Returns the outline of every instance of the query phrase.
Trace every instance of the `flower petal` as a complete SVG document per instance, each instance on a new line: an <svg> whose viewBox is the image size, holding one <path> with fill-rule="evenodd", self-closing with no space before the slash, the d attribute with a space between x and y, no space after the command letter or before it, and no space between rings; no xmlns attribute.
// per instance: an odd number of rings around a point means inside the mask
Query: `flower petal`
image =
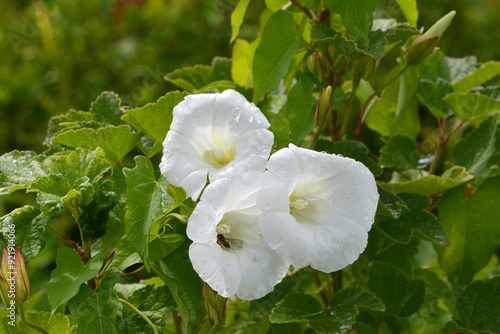
<svg viewBox="0 0 500 334"><path fill-rule="evenodd" d="M269 211L274 212L276 211L288 213L290 204L289 191L290 189L288 184L274 174L267 172L262 176L260 189L257 196L256 203L259 208L264 211Z"/></svg>
<svg viewBox="0 0 500 334"><path fill-rule="evenodd" d="M267 164L267 168L270 172L274 174L284 181L290 188L290 194L295 187L299 176L299 167L296 155L288 148L284 148L271 155L271 156Z"/></svg>
<svg viewBox="0 0 500 334"><path fill-rule="evenodd" d="M189 256L195 270L202 279L209 284L212 289L218 292L218 294L226 298L236 294L241 281L241 270L239 258L232 253L224 250L216 243L209 241L210 242L195 242L190 245L189 252Z"/></svg>

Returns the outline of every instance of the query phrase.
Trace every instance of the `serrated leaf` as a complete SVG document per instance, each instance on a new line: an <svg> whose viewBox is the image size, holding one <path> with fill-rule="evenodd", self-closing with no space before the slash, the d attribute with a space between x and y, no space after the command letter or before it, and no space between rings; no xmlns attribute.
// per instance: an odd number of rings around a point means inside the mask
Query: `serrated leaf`
<svg viewBox="0 0 500 334"><path fill-rule="evenodd" d="M79 333L84 334L98 333L107 334L117 333L116 324L116 316L118 309L118 298L116 290L114 290L114 286L119 278L120 274L116 269L111 269L104 274L102 279L100 288L97 294L86 284L81 285L78 294L69 301L69 308L72 314L78 318Z"/></svg>
<svg viewBox="0 0 500 334"><path fill-rule="evenodd" d="M413 211L414 214L411 221L412 227L417 231L421 233L424 238L438 245L445 246L449 246L449 241L448 236L445 231L443 226L440 224L435 216L429 212L423 211L411 210L410 215Z"/></svg>
<svg viewBox="0 0 500 334"><path fill-rule="evenodd" d="M453 93L444 97L444 101L453 113L463 122L477 118L494 111L500 111L500 100L478 93Z"/></svg>
<svg viewBox="0 0 500 334"><path fill-rule="evenodd" d="M327 27L323 25L317 24L313 24L310 29L310 39L317 41L322 41L331 44L343 54L347 57L354 58L361 55L365 53L353 40L348 40L334 30Z"/></svg>
<svg viewBox="0 0 500 334"><path fill-rule="evenodd" d="M48 173L43 163L46 157L42 155L40 156L33 152L29 151L18 151L17 150L1 155L0 157L0 195L10 194L16 190L28 188L31 183L41 176L46 176Z"/></svg>
<svg viewBox="0 0 500 334"><path fill-rule="evenodd" d="M418 153L418 148L415 142L407 137L399 136L395 136L390 139L389 143L380 150L380 164L385 167L395 167L399 168L410 167L417 167L419 158Z"/></svg>
<svg viewBox="0 0 500 334"><path fill-rule="evenodd" d="M483 64L472 73L464 76L461 80L454 83L453 85L453 89L456 93L466 92L470 90L475 87L479 86L495 77L500 74L500 62L496 61L491 61Z"/></svg>
<svg viewBox="0 0 500 334"><path fill-rule="evenodd" d="M397 0L397 2L403 12L403 13L410 24L415 27L417 26L418 15L417 4L416 0Z"/></svg>
<svg viewBox="0 0 500 334"><path fill-rule="evenodd" d="M500 208L497 203L500 196L500 177L494 177L483 183L479 189L471 196L466 197L460 188L449 190L443 197L438 207L440 220L450 240L450 246L444 249L436 248L439 256L439 261L449 280L454 285L461 285L469 283L472 279L475 273L487 264L492 254L497 247L500 239Z"/></svg>
<svg viewBox="0 0 500 334"><path fill-rule="evenodd" d="M74 130L70 130L62 132L55 136L53 140L53 144L59 144L75 148L82 148L90 150L94 150L99 147L102 148L107 158L113 161L121 162L125 155L133 149L138 143L140 137L124 124L120 126L107 126L96 130L89 128L85 128Z"/></svg>
<svg viewBox="0 0 500 334"><path fill-rule="evenodd" d="M49 144L51 143L54 136L61 131L73 128L78 124L85 124L94 120L92 114L86 111L80 111L70 110L69 112L51 117L49 121L46 139L45 138L45 142Z"/></svg>
<svg viewBox="0 0 500 334"><path fill-rule="evenodd" d="M368 46L369 42L368 35L373 19L373 12L375 11L377 2L374 0L330 0L325 0L325 4L329 10L337 11L341 15L343 24L364 46Z"/></svg>
<svg viewBox="0 0 500 334"><path fill-rule="evenodd" d="M368 288L382 300L386 308L388 314L403 316L409 316L418 310L424 301L425 291L425 285L423 281L417 280L408 280L402 270L389 264L380 262L374 262L371 267L369 273L369 279L367 284Z"/></svg>
<svg viewBox="0 0 500 334"><path fill-rule="evenodd" d="M163 142L170 127L173 117L173 108L185 98L188 94L185 92L174 91L168 93L164 96L160 98L154 103L149 103L142 107L126 111L126 112L122 117L122 119L144 133L150 138L160 143Z"/></svg>
<svg viewBox="0 0 500 334"><path fill-rule="evenodd" d="M399 219L402 209L406 207L405 202L401 198L390 192L382 188L378 187L378 191L380 196L376 214L379 216L383 216L388 217L392 219Z"/></svg>
<svg viewBox="0 0 500 334"><path fill-rule="evenodd" d="M299 293L292 293L287 295L273 310L270 316L270 322L275 323L306 322L310 327L315 329L318 333L345 333L349 332L360 310L369 310L384 311L385 308L381 301L375 296L358 287L354 288L346 288L341 290L335 294L330 303L330 308L324 311L319 301L310 295Z"/></svg>
<svg viewBox="0 0 500 334"><path fill-rule="evenodd" d="M37 256L40 251L44 248L47 236L46 232L46 228L48 221L42 213L37 208L28 205L15 209L10 213L0 218L0 230L3 234L6 241L11 230L10 225L15 225L15 245L21 252L26 262L27 262Z"/></svg>
<svg viewBox="0 0 500 334"><path fill-rule="evenodd" d="M106 123L114 125L119 125L124 123L121 120L121 116L123 113L120 108L121 100L118 95L113 92L106 91L101 93L97 99L91 105L89 112L93 115L93 119L97 121Z"/></svg>
<svg viewBox="0 0 500 334"><path fill-rule="evenodd" d="M314 127L314 123L315 109L313 105L313 85L311 80L308 76L303 76L292 89L289 94L287 104L288 119L290 123L291 139L294 144L299 145Z"/></svg>
<svg viewBox="0 0 500 334"><path fill-rule="evenodd" d="M323 140L319 140L316 147L320 151L325 151L331 154L336 154L351 158L360 162L364 164L375 175L379 175L382 171L380 167L374 160L369 157L368 152L368 148L362 143L357 141L351 140L346 140L339 142L334 143L329 141Z"/></svg>
<svg viewBox="0 0 500 334"><path fill-rule="evenodd" d="M474 282L466 288L459 296L457 300L457 309L459 316L457 320L458 325L467 329L476 330L482 332L498 333L500 330L500 276L498 276L483 282L481 281Z"/></svg>
<svg viewBox="0 0 500 334"><path fill-rule="evenodd" d="M51 278L47 284L48 288L48 297L49 303L53 310L64 304L78 293L81 284L96 276L101 268L104 255L100 254L92 257L85 266L80 258L72 248L66 247L58 250L56 260L57 267L51 273Z"/></svg>
<svg viewBox="0 0 500 334"><path fill-rule="evenodd" d="M244 16L248 7L250 0L240 0L231 14L231 22L232 32L230 42L231 43L235 40L239 33L240 27L243 22Z"/></svg>
<svg viewBox="0 0 500 334"><path fill-rule="evenodd" d="M82 194L73 189L68 180L59 174L52 174L50 175L39 179L30 185L27 192L38 192L37 199L37 203L39 204L44 215L49 219L60 217L65 207L67 200L71 200L76 201L75 197L78 197L78 202L81 198Z"/></svg>
<svg viewBox="0 0 500 334"><path fill-rule="evenodd" d="M49 333L66 334L74 334L78 333L78 327L75 325L71 325L70 320L68 316L61 313L54 313L46 312L40 311L42 312L31 312L27 314L27 318L30 323L35 325L45 330ZM34 332L32 328L25 325L25 322L20 322L18 329L15 334L31 334Z"/></svg>
<svg viewBox="0 0 500 334"><path fill-rule="evenodd" d="M440 119L448 117L452 114L447 105L443 102L443 97L453 92L451 84L447 81L441 78L437 78L437 81L435 82L423 79L420 82L418 90L417 95L419 99L429 110L436 118Z"/></svg>
<svg viewBox="0 0 500 334"><path fill-rule="evenodd" d="M468 134L466 138L459 141L453 148L453 158L457 164L466 167L469 173L476 175L480 174L483 169L488 166L488 161L495 152L496 150L496 133L498 126L498 114L494 114L484 120L478 128Z"/></svg>
<svg viewBox="0 0 500 334"><path fill-rule="evenodd" d="M254 89L252 100L257 103L265 94L278 87L280 81L287 72L292 59L298 50L299 42L295 28L295 24L292 15L284 11L279 10L270 17L262 32L262 36L259 44L256 49L252 67L253 71Z"/></svg>
<svg viewBox="0 0 500 334"><path fill-rule="evenodd" d="M166 324L165 314L167 314L173 310L176 306L175 302L167 286L156 287L155 285L149 284L144 287L135 291L132 296L127 299L132 304L144 314L156 326L158 331L161 333ZM138 315L125 305L123 308L122 318L116 323L120 333L135 333L144 332L149 334L153 332L149 325Z"/></svg>
<svg viewBox="0 0 500 334"><path fill-rule="evenodd" d="M168 286L177 305L182 319L182 327L184 332L189 333L194 333L196 326L205 314L205 310L203 306L203 300L201 292L202 286L202 282L198 275L194 270L188 256L188 245L187 242L164 260L151 265L153 270Z"/></svg>
<svg viewBox="0 0 500 334"><path fill-rule="evenodd" d="M125 215L125 227L127 235L132 242L138 253L142 258L147 269L149 269L149 238L151 225L159 218L163 215L161 203L162 195L166 190L168 183L165 178L161 177L159 181L156 180L154 169L149 159L143 156L138 156L135 158L136 166L132 169L124 169L124 172L127 184L127 198L128 208Z"/></svg>
<svg viewBox="0 0 500 334"><path fill-rule="evenodd" d="M431 175L420 177L415 174L413 180L404 182L405 178L401 177L397 177L396 182L386 183L380 183L381 187L396 194L401 193L411 193L425 195L430 195L443 192L473 179L473 176L466 172L464 167L455 166L445 171L441 176Z"/></svg>

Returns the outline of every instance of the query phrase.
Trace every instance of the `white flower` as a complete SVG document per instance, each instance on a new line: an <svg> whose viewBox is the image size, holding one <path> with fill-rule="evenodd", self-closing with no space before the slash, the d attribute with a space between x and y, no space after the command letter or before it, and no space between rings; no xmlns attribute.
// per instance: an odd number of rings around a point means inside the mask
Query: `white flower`
<svg viewBox="0 0 500 334"><path fill-rule="evenodd" d="M223 297L229 297L235 294L240 298L246 300L252 300L262 297L273 290L275 285L280 282L287 272L289 264L273 250L269 246L261 234L258 221L258 216L261 211L255 205L256 198L262 173L237 174L230 179L219 179L207 186L200 200L188 221L187 235L193 242L189 249L189 256L195 270L201 278Z"/></svg>
<svg viewBox="0 0 500 334"><path fill-rule="evenodd" d="M233 90L227 90L220 94L207 94L189 95L173 109L173 120L169 131L163 144L163 155L160 167L161 172L173 185L183 187L190 198L197 200L206 183L208 175L210 182L229 176L234 173L256 171L264 172L273 142L273 134L267 129L270 125L266 118L254 104L247 101L244 96Z"/></svg>
<svg viewBox="0 0 500 334"><path fill-rule="evenodd" d="M260 216L261 231L268 244L295 267L302 267L310 265L315 269L325 272L331 272L339 270L354 262L366 247L368 234L373 222L379 197L374 177L370 171L363 164L352 159L296 147L290 143L289 148L285 148L273 154L268 163L261 189L258 194L257 205L264 211Z"/></svg>

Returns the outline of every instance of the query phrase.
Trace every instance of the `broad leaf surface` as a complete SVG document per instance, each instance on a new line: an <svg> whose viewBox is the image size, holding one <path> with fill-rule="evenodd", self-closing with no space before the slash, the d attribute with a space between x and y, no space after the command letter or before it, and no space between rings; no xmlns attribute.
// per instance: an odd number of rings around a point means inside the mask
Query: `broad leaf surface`
<svg viewBox="0 0 500 334"><path fill-rule="evenodd" d="M198 275L194 270L188 256L188 246L186 242L184 247L182 246L164 260L151 265L154 272L167 284L178 307L182 320L182 327L184 332L189 333L194 333L196 326L205 314L205 310L203 304L203 300L201 292L202 286L202 282Z"/></svg>
<svg viewBox="0 0 500 334"><path fill-rule="evenodd" d="M184 99L187 94L188 93L175 91L168 93L164 96L160 98L154 103L149 103L142 107L129 110L122 116L122 119L144 133L145 135L159 143L163 142L170 127L173 117L173 108Z"/></svg>
<svg viewBox="0 0 500 334"><path fill-rule="evenodd" d="M118 308L118 298L116 290L114 290L114 286L119 278L120 274L116 269L111 269L103 275L99 292L95 293L87 284L82 284L77 295L72 298L69 302L69 308L71 312L78 320L79 333L84 334L92 334L96 333L108 334L117 333L116 324L115 325Z"/></svg>
<svg viewBox="0 0 500 334"><path fill-rule="evenodd" d="M418 15L417 4L416 0L397 0L397 2L403 12L403 13L410 24L415 27L417 26Z"/></svg>
<svg viewBox="0 0 500 334"><path fill-rule="evenodd" d="M29 151L13 151L0 156L0 195L10 194L16 190L28 188L27 187L40 176L46 176L48 173L43 163L46 157L37 155L36 153Z"/></svg>
<svg viewBox="0 0 500 334"><path fill-rule="evenodd" d="M262 33L262 37L260 42L256 49L252 69L253 67L254 90L252 100L257 103L265 94L278 87L279 83L288 70L291 61L298 49L299 43L295 29L295 24L292 15L286 12L279 10L270 17Z"/></svg>
<svg viewBox="0 0 500 334"><path fill-rule="evenodd" d="M373 12L375 11L377 2L374 0L325 0L325 3L328 9L338 12L342 18L343 25L366 47L369 43L368 34L370 30L373 19Z"/></svg>
<svg viewBox="0 0 500 334"><path fill-rule="evenodd" d="M165 178L161 177L157 182L153 166L147 157L139 156L135 157L136 166L132 169L124 169L127 185L127 198L128 208L125 215L125 227L127 235L143 260L146 268L149 268L149 238L151 225L163 214L161 205L162 195L166 190L168 183Z"/></svg>
<svg viewBox="0 0 500 334"><path fill-rule="evenodd" d="M93 119L100 122L107 123L113 125L118 125L123 124L121 117L123 113L120 108L121 100L116 93L106 91L106 92L101 93L97 99L91 105L89 112L93 115Z"/></svg>
<svg viewBox="0 0 500 334"><path fill-rule="evenodd" d="M310 133L314 126L315 109L313 103L313 87L312 82L308 77L303 76L292 89L289 94L287 103L288 119L290 123L290 127L292 142L297 145L301 143L308 134Z"/></svg>
<svg viewBox="0 0 500 334"><path fill-rule="evenodd" d="M246 11L250 2L250 0L240 0L231 14L231 24L232 30L230 42L231 43L237 38L241 25L243 22Z"/></svg>
<svg viewBox="0 0 500 334"><path fill-rule="evenodd" d="M50 312L38 311L40 312L32 312L28 313L27 318L29 322L45 330L50 333L63 334L74 334L78 333L78 326L72 325L68 316L61 313L56 313L54 314ZM18 327L16 327L17 331L13 332L9 331L5 333L26 334L33 334L34 332L33 328L26 326L24 322L20 322Z"/></svg>
<svg viewBox="0 0 500 334"><path fill-rule="evenodd" d="M399 168L408 167L417 167L419 158L418 153L418 148L415 142L407 137L400 136L396 136L390 139L389 143L380 150L380 164L385 167L395 167Z"/></svg>
<svg viewBox="0 0 500 334"><path fill-rule="evenodd" d="M15 245L21 252L26 262L27 262L37 256L40 251L44 248L46 239L47 237L46 228L48 221L40 211L40 210L32 206L27 205L16 209L7 215L0 218L0 230L3 234L6 240L9 233L9 226L13 224L15 225Z"/></svg>
<svg viewBox="0 0 500 334"><path fill-rule="evenodd" d="M101 268L103 259L103 255L99 254L90 259L86 265L83 264L81 259L72 248L65 247L60 249L57 253L56 263L57 267L51 273L51 277L47 285L48 287L48 297L50 306L55 310L55 309L64 304L78 293L81 284L96 276Z"/></svg>
<svg viewBox="0 0 500 334"><path fill-rule="evenodd" d="M453 93L446 96L444 100L447 105L454 114L461 120L465 122L482 116L491 112L500 110L500 100L478 93Z"/></svg>
<svg viewBox="0 0 500 334"><path fill-rule="evenodd" d="M453 86L453 90L458 93L467 92L473 88L479 86L500 74L500 62L496 61L491 61L483 64L472 73L464 76L461 80L454 83Z"/></svg>
<svg viewBox="0 0 500 334"><path fill-rule="evenodd" d="M467 284L471 281L475 273L487 264L492 254L497 247L500 239L500 207L497 202L500 197L500 176L484 182L480 188L471 196L467 196L458 188L448 191L443 197L439 207L439 217L450 240L450 246L444 249L436 248L439 256L439 262L453 285Z"/></svg>

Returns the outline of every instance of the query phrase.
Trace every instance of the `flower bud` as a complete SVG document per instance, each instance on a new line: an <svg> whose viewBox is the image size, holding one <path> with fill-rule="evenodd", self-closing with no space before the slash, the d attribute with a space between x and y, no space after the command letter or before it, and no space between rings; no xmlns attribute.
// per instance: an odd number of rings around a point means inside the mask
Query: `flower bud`
<svg viewBox="0 0 500 334"><path fill-rule="evenodd" d="M220 325L224 325L226 318L226 303L227 299L219 295L216 291L212 290L208 284L204 281L202 288L202 293L204 297L204 302L206 310L207 310L208 318L213 328L217 328Z"/></svg>
<svg viewBox="0 0 500 334"><path fill-rule="evenodd" d="M404 58L409 65L418 65L428 57L433 52L436 45L438 41L438 37L434 37L423 41L417 44L412 45L406 50L404 54Z"/></svg>
<svg viewBox="0 0 500 334"><path fill-rule="evenodd" d="M7 305L12 303L9 300L15 299L15 301L18 306L22 306L23 302L29 298L30 292L30 285L28 275L26 270L24 258L19 250L15 248L13 257L5 247L4 247L1 265L1 279L0 281L2 298Z"/></svg>
<svg viewBox="0 0 500 334"><path fill-rule="evenodd" d="M417 37L412 44L412 46L424 41L431 39L435 37L440 38L444 32L448 27L453 19L456 13L455 11L451 11L435 23L432 27L427 30L424 34Z"/></svg>
<svg viewBox="0 0 500 334"><path fill-rule="evenodd" d="M319 81L323 81L323 80L325 76L325 71L326 67L323 53L319 52L314 52L306 58L306 63L309 70L309 71L319 79Z"/></svg>
<svg viewBox="0 0 500 334"><path fill-rule="evenodd" d="M320 98L316 112L316 125L320 125L319 126L322 131L326 125L326 117L325 117L331 108L332 101L333 97L333 90L331 86L329 85L328 87L324 88L320 97Z"/></svg>
<svg viewBox="0 0 500 334"><path fill-rule="evenodd" d="M373 73L375 69L376 63L375 59L371 56L366 54L364 54L355 59L352 64L352 72L360 78L367 80L370 78Z"/></svg>

